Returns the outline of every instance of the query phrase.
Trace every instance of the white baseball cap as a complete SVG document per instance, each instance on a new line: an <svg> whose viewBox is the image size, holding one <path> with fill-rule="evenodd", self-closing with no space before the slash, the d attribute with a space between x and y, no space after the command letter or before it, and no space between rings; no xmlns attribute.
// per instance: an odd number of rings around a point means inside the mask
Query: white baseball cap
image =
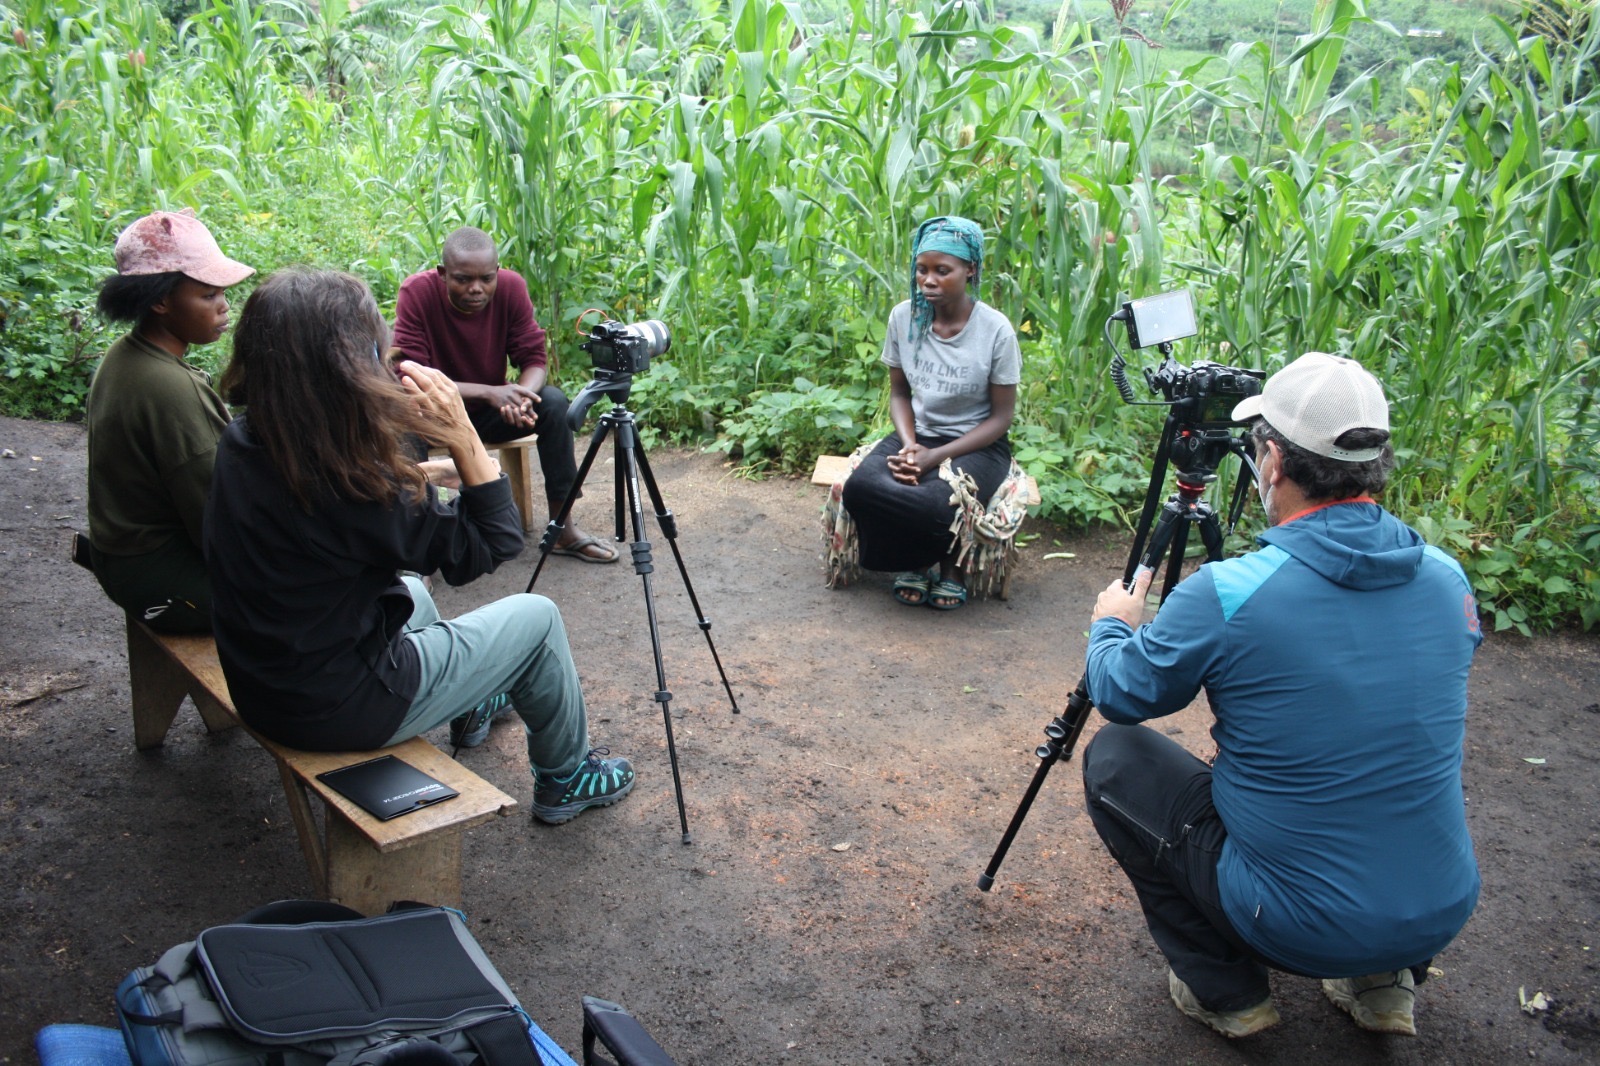
<svg viewBox="0 0 1600 1066"><path fill-rule="evenodd" d="M1353 360L1320 352L1307 352L1267 379L1260 394L1246 398L1234 408L1231 418L1240 423L1261 416L1290 442L1314 454L1348 462L1364 462L1379 458L1383 448L1343 449L1335 443L1340 436L1353 429L1389 430L1388 407L1380 382Z"/></svg>

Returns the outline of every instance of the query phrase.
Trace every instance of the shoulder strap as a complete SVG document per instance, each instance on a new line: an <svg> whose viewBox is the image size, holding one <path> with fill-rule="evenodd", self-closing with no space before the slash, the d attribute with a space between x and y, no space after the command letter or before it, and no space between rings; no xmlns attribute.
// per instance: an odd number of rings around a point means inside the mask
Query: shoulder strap
<svg viewBox="0 0 1600 1066"><path fill-rule="evenodd" d="M461 1060L437 1040L424 1036L415 1036L369 1048L354 1049L348 1053L331 1058L326 1066L461 1066Z"/></svg>
<svg viewBox="0 0 1600 1066"><path fill-rule="evenodd" d="M117 989L117 1003L121 1017L128 1023L147 1026L174 1025L188 1032L206 1029L226 1029L228 1023L194 964L195 943L187 942L172 947L147 971L136 971ZM166 1009L141 1009L141 1003L156 1008L159 1001L167 1004Z"/></svg>
<svg viewBox="0 0 1600 1066"><path fill-rule="evenodd" d="M466 1029L465 1034L480 1057L480 1066L544 1066L542 1058L530 1037L526 1021L519 1013L498 1017Z"/></svg>

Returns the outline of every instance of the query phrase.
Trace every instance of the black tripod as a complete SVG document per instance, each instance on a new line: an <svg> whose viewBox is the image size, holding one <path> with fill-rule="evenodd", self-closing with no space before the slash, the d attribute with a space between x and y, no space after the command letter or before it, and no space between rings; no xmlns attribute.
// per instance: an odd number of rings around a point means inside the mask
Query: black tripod
<svg viewBox="0 0 1600 1066"><path fill-rule="evenodd" d="M665 505L640 442L634 417L625 406L631 387L632 375L597 369L595 378L574 399L567 416L574 429L580 427L589 406L602 395L610 396L615 406L600 417L574 483L556 516L549 523L540 544L540 557L525 591L531 592L545 563L562 532L605 436L615 431L615 489L614 498L615 538L620 542L627 536L626 516L631 514L633 539L630 545L634 569L642 579L657 685L653 699L661 705L684 845L693 842L688 828L670 711L671 692L667 690L651 576L654 570L651 542L645 537L643 509L639 486L641 479L649 495L659 525L671 548L677 567L735 714L740 712L710 634L711 623L701 609L689 579L677 541L675 517Z"/></svg>
<svg viewBox="0 0 1600 1066"><path fill-rule="evenodd" d="M1160 598L1163 603L1179 580L1191 525L1198 528L1209 562L1222 559L1225 536L1214 509L1202 498L1208 485L1216 479L1216 469L1231 453L1241 460L1230 509L1229 532L1242 511L1253 465L1243 432L1235 438L1230 428L1184 422L1184 416L1203 413L1191 409L1193 401L1181 400L1172 406L1166 419L1123 582L1130 589L1140 570L1158 571L1165 557L1166 567ZM1043 729L1048 740L1034 750L1040 763L991 860L978 881L978 888L987 892L1049 772L1059 760L1070 757L1093 707L1085 675L1068 698L1066 709ZM1170 457L1177 468L1176 488L1154 517Z"/></svg>

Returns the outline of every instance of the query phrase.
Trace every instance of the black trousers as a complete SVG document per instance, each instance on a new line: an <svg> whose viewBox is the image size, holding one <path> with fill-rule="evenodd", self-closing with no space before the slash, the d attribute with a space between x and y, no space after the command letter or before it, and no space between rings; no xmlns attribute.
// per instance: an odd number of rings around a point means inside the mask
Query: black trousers
<svg viewBox="0 0 1600 1066"><path fill-rule="evenodd" d="M552 385L546 385L539 391L541 401L535 408L536 423L532 429L508 423L501 418L498 409L487 406L473 406L468 409L469 417L481 440L488 444L501 443L534 433L538 434L536 448L545 485L545 494L553 509L562 502L577 480L577 462L574 453L574 434L567 422L568 398L562 390Z"/></svg>
<svg viewBox="0 0 1600 1066"><path fill-rule="evenodd" d="M212 589L202 552L181 532L152 552L135 556L110 556L90 546L95 576L110 599L154 630L165 633L211 633Z"/></svg>
<svg viewBox="0 0 1600 1066"><path fill-rule="evenodd" d="M1236 1011L1258 1004L1269 995L1268 968L1314 977L1266 958L1245 943L1228 920L1222 906L1216 868L1228 832L1212 803L1212 768L1167 737L1145 726L1104 724L1082 753L1087 811L1099 835L1134 885L1150 933L1176 973L1209 1011ZM1430 958L1410 967L1417 985L1425 980Z"/></svg>
<svg viewBox="0 0 1600 1066"><path fill-rule="evenodd" d="M934 471L924 476L916 486L897 481L889 471L886 460L903 446L896 434L884 438L850 475L843 488L843 504L857 526L861 567L875 571L906 571L926 569L950 554L953 540L950 528L957 511L951 501L951 486ZM950 460L954 468L971 476L977 484L977 499L986 504L1010 472L1011 454L1008 441L1004 438L985 448ZM931 448L947 443L950 438L918 437L919 443Z"/></svg>

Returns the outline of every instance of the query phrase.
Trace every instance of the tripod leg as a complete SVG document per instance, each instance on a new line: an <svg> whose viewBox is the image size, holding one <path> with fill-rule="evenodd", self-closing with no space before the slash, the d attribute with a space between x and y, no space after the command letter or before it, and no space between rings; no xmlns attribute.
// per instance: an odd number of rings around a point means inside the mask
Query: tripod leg
<svg viewBox="0 0 1600 1066"><path fill-rule="evenodd" d="M978 886L985 893L991 889L998 870L1029 811L1051 768L1062 758L1069 758L1084 727L1093 705L1087 690L1087 680L1085 676L1069 697L1066 710L1045 728L1047 739L1035 752L1040 762L1026 792L983 874L979 877Z"/></svg>
<svg viewBox="0 0 1600 1066"><path fill-rule="evenodd" d="M1224 537L1215 511L1206 506L1197 520L1197 523L1208 561L1221 561L1224 557Z"/></svg>
<svg viewBox="0 0 1600 1066"><path fill-rule="evenodd" d="M670 547L700 628L705 636L719 675L729 699L733 714L740 711L711 635L711 621L706 617L699 604L678 545L675 517L665 504L652 472L642 443L635 447L635 458L653 506L658 523Z"/></svg>
<svg viewBox="0 0 1600 1066"><path fill-rule="evenodd" d="M1130 587L1139 568L1157 571L1166 559L1164 585L1160 598L1163 604L1180 578L1190 524L1198 524L1209 561L1221 560L1224 539L1214 510L1200 497L1205 483L1179 475L1179 490L1167 499L1153 528L1149 528L1159 483L1164 475L1173 422L1170 416L1163 434L1157 465L1138 525L1123 585ZM1035 751L1040 763L989 864L977 882L980 890L987 891L992 887L996 873L1052 766L1063 757L1069 759L1093 706L1085 675L1069 698L1067 709L1044 729L1049 740Z"/></svg>
<svg viewBox="0 0 1600 1066"><path fill-rule="evenodd" d="M1187 548L1188 533L1191 523L1191 516L1185 513L1179 515L1175 523L1169 551L1160 599L1163 604L1181 578L1182 567Z"/></svg>
<svg viewBox="0 0 1600 1066"><path fill-rule="evenodd" d="M1235 453L1239 461L1238 471L1228 513L1226 533L1231 534L1236 527L1245 505L1248 489L1255 481L1253 462L1248 456L1248 451L1243 443L1238 443Z"/></svg>
<svg viewBox="0 0 1600 1066"><path fill-rule="evenodd" d="M1171 444L1178 421L1175 415L1168 413L1156 450L1156 456L1139 518L1135 527L1135 534L1124 579L1125 584L1131 583L1137 566L1145 552L1146 535L1152 530L1152 523L1164 484ZM1152 548L1148 555L1160 559L1160 553Z"/></svg>
<svg viewBox="0 0 1600 1066"><path fill-rule="evenodd" d="M630 545L636 571L642 579L653 656L658 686L654 698L661 706L682 834L683 844L693 843L688 827L670 709L671 693L667 689L651 576L654 569L649 541L645 537L643 509L639 491L637 435L631 420L619 425L617 440L617 464L621 478L618 485L624 487L635 540Z"/></svg>
<svg viewBox="0 0 1600 1066"><path fill-rule="evenodd" d="M1160 514L1144 545L1146 549L1142 557L1137 557L1138 565L1153 571L1158 570L1182 521L1182 510L1177 499L1170 499L1163 506ZM1125 584L1131 583L1133 572L1132 567L1125 580Z"/></svg>
<svg viewBox="0 0 1600 1066"><path fill-rule="evenodd" d="M621 461L614 461L614 522L615 538L618 543L627 542L626 518L624 503L627 498L626 478L628 476ZM620 459L620 453L616 458Z"/></svg>
<svg viewBox="0 0 1600 1066"><path fill-rule="evenodd" d="M611 430L613 423L608 416L602 416L598 422L572 487L568 492L555 518L550 520L540 541L540 556L524 592L531 593L542 569L566 524L572 508L580 492L606 434ZM618 540L622 539L620 511L618 521Z"/></svg>

